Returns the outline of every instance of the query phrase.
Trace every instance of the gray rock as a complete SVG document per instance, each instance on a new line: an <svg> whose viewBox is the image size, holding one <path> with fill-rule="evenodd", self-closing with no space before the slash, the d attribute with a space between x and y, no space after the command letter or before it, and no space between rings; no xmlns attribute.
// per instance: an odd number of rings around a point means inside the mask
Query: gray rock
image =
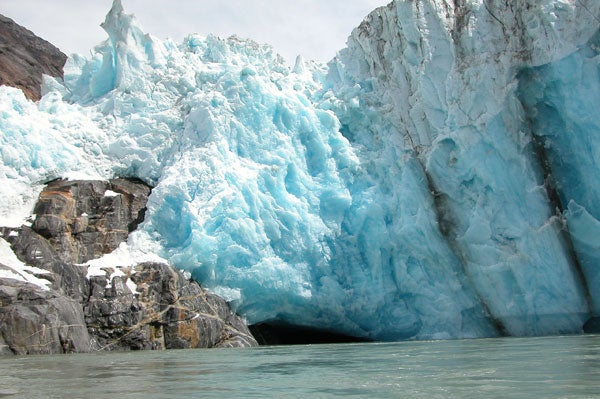
<svg viewBox="0 0 600 399"><path fill-rule="evenodd" d="M83 316L81 305L74 300L51 290L45 291L34 285L28 283L7 279L0 279L0 345L0 354L52 354L78 352L88 352L95 349L96 345L89 335Z"/></svg>
<svg viewBox="0 0 600 399"><path fill-rule="evenodd" d="M18 229L18 234L10 234L15 229L0 229L0 232L6 239L10 243L13 250L19 259L25 263L53 273L48 275L44 275L43 278L51 280L53 289L76 300L81 303L87 300L89 293L89 282L86 278L87 268L73 264L65 262L61 259L53 246L46 239L25 225Z"/></svg>
<svg viewBox="0 0 600 399"><path fill-rule="evenodd" d="M208 293L196 283L187 280L183 275L167 265L159 263L144 263L136 266L131 279L137 286L136 292L132 293L126 286L124 277L113 278L109 288L103 291L98 287L107 282L95 276L94 283L97 287L86 308L86 321L91 328L90 332L95 336L102 347L112 350L205 348L223 346L256 346L257 344L244 322L236 315L232 313L225 301Z"/></svg>

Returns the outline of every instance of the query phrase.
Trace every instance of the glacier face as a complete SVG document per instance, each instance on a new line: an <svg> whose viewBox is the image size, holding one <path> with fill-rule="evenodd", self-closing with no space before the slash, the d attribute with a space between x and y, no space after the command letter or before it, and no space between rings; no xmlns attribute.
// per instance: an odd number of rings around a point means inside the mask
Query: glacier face
<svg viewBox="0 0 600 399"><path fill-rule="evenodd" d="M350 139L364 141L362 132L386 119L392 129L376 129L383 146L401 147L416 155L428 177L428 184L437 207L440 232L458 257L477 294L502 332L515 335L568 331L584 319L590 305L586 282L581 279L578 262L571 254L569 240L563 233L563 216L556 214L544 180L544 165L539 158L530 123L533 115L524 112L518 90L518 72L529 67L553 64L582 45L598 30L598 6L571 7L563 2L491 6L477 2L455 3L418 1L394 3L373 13L351 36L348 46L330 66L330 88L341 99L338 113ZM597 130L592 129L581 136L581 147L593 148L593 135ZM580 234L590 241L596 241L589 229ZM369 109L371 117L364 121L365 108ZM346 105L358 104L356 111Z"/></svg>
<svg viewBox="0 0 600 399"><path fill-rule="evenodd" d="M397 1L375 11L349 36L348 47L326 66L299 60L292 70L269 47L242 39L190 36L180 45L146 35L116 0L103 25L109 36L91 58L70 57L63 81L47 79L43 100L31 104L17 90L0 87L2 223L14 223L15 215L24 216L42 182L61 177L134 176L154 185L144 223L130 238L128 247L140 253L152 252L191 272L203 285L227 298L250 323L275 321L327 329L361 337L388 340L547 334L577 332L600 305L598 172L599 125L594 110L600 105L598 64L600 4L592 1L524 1L514 5L476 1Z"/></svg>
<svg viewBox="0 0 600 399"><path fill-rule="evenodd" d="M600 204L597 200L600 194L600 177L596 172L600 166L600 123L596 116L597 105L600 101L600 32L597 32L584 46L567 57L553 63L523 70L520 77L520 97L531 118L532 132L541 145L547 167L551 173L551 185L556 191L556 195L568 223L569 235L592 299L593 309L596 314L600 309L600 240Z"/></svg>

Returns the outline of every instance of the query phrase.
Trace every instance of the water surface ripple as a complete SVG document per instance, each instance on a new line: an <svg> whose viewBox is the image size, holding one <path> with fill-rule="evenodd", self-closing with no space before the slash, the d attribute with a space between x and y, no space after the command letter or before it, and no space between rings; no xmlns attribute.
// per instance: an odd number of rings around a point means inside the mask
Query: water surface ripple
<svg viewBox="0 0 600 399"><path fill-rule="evenodd" d="M342 397L377 398L600 398L600 335L576 336L533 338L511 338L421 342L374 343L267 347L247 349L227 349L86 354L80 355L9 357L0 359L0 398L49 398L251 398L255 397L284 398L325 398Z"/></svg>

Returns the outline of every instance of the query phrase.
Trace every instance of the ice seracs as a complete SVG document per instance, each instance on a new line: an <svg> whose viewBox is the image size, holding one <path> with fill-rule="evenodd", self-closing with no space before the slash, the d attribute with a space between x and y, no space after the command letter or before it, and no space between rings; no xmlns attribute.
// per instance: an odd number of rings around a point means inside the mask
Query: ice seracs
<svg viewBox="0 0 600 399"><path fill-rule="evenodd" d="M34 105L13 89L1 88L2 173L4 209L23 209L35 196L35 187L49 179L74 174L136 177L154 185L144 222L122 249L133 256L152 253L187 271L211 290L226 297L250 323L273 321L316 327L371 339L420 339L543 334L577 332L598 307L599 281L597 186L598 88L598 36L600 4L594 1L523 1L518 4L465 1L396 1L375 11L349 36L348 47L326 66L299 58L292 69L268 46L235 37L224 39L191 35L180 45L148 36L116 0L103 25L109 37L90 58L71 56L63 81L48 79L43 100Z"/></svg>

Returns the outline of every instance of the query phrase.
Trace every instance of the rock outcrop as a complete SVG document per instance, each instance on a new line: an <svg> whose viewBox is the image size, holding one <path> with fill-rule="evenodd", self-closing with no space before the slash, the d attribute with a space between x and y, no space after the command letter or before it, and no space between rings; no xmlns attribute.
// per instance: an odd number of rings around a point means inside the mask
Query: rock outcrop
<svg viewBox="0 0 600 399"><path fill-rule="evenodd" d="M84 263L116 249L138 225L143 219L150 188L140 181L124 179L115 179L110 181L81 181L74 184L70 181L58 180L50 183L41 194L34 210L36 217L32 226L35 231L47 239L62 260L68 263Z"/></svg>
<svg viewBox="0 0 600 399"><path fill-rule="evenodd" d="M242 319L233 314L224 300L205 291L202 287L168 265L160 263L146 263L123 267L112 264L99 268L104 272L91 274L83 263L113 251L143 219L147 199L151 189L139 180L115 179L108 181L53 181L40 195L31 227L1 228L0 232L21 262L38 270L35 277L49 281L49 288L5 277L0 278L0 354L28 354L86 352L98 350L126 350L253 346L257 344ZM13 270L8 266L0 265L0 270Z"/></svg>
<svg viewBox="0 0 600 399"><path fill-rule="evenodd" d="M7 279L0 279L0 355L48 354L55 353L85 352L98 348L89 334L83 320L83 309L79 302L55 290L42 290L34 285L19 281Z"/></svg>
<svg viewBox="0 0 600 399"><path fill-rule="evenodd" d="M156 263L147 263L136 266L135 271L130 277L137 286L137 290L133 293L126 284L127 276L113 278L110 287L106 288L106 279L101 277L92 277L91 282L91 295L85 310L86 321L90 332L97 340L101 348L110 349L181 349L205 347L236 347L255 346L256 342L241 319L233 314L224 300L203 290L198 284L188 281L183 274L164 264Z"/></svg>
<svg viewBox="0 0 600 399"><path fill-rule="evenodd" d="M22 27L9 18L0 15L0 85L8 85L22 89L28 99L37 100L41 98L42 74L58 77L63 77L63 67L67 58L57 47L35 35L30 31Z"/></svg>

